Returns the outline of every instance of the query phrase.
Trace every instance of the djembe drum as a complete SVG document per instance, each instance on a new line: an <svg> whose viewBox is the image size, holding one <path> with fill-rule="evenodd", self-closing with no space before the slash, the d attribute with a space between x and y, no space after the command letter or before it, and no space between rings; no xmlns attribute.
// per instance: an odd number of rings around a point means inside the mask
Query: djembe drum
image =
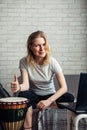
<svg viewBox="0 0 87 130"><path fill-rule="evenodd" d="M25 116L26 114L27 109L28 99L20 97L9 97L7 98L1 98L0 101L0 123L3 129L6 130L20 130L23 125Z"/></svg>

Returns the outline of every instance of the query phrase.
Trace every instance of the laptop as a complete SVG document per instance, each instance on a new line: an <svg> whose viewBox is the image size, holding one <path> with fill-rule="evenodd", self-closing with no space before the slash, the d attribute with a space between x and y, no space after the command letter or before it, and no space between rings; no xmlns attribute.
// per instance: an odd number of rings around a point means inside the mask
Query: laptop
<svg viewBox="0 0 87 130"><path fill-rule="evenodd" d="M78 114L85 113L87 113L87 73L80 73L79 85L78 88L77 101L76 102L72 102L60 103L57 102L57 106L58 105L69 110Z"/></svg>

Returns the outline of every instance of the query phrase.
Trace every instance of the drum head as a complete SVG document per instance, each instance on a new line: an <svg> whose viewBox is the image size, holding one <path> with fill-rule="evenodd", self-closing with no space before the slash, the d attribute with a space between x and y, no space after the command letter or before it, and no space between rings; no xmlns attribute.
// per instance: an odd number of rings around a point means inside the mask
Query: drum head
<svg viewBox="0 0 87 130"><path fill-rule="evenodd" d="M8 97L6 98L1 98L0 101L0 121L3 126L4 128L5 126L5 130L11 130L11 126L13 128L12 126L14 126L14 123L17 127L19 123L20 125L18 126L22 126L24 120L27 110L27 106L28 100L27 98L19 97ZM14 130L18 130L16 128L16 126ZM12 125L9 125L10 124Z"/></svg>
<svg viewBox="0 0 87 130"><path fill-rule="evenodd" d="M0 99L0 103L5 104L5 103L8 104L12 104L10 103L15 104L27 103L28 101L28 99L27 98L19 97L5 97L7 98L2 98Z"/></svg>

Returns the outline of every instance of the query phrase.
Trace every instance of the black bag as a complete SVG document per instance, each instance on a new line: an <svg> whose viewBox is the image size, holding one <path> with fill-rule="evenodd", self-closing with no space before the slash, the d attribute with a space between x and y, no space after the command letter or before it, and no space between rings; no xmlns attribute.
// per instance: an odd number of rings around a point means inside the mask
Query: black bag
<svg viewBox="0 0 87 130"><path fill-rule="evenodd" d="M7 91L2 85L0 82L0 98L9 97L11 97L9 93Z"/></svg>

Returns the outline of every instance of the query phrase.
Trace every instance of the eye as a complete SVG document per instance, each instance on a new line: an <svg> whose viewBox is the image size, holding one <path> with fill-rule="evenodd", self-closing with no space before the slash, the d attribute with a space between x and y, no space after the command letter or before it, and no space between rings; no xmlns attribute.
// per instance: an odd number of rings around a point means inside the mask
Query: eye
<svg viewBox="0 0 87 130"><path fill-rule="evenodd" d="M42 45L45 46L47 44L45 43Z"/></svg>
<svg viewBox="0 0 87 130"><path fill-rule="evenodd" d="M33 45L34 47L38 47L40 45L36 44L38 45L34 44Z"/></svg>
<svg viewBox="0 0 87 130"><path fill-rule="evenodd" d="M38 47L40 45L35 45L33 46Z"/></svg>

